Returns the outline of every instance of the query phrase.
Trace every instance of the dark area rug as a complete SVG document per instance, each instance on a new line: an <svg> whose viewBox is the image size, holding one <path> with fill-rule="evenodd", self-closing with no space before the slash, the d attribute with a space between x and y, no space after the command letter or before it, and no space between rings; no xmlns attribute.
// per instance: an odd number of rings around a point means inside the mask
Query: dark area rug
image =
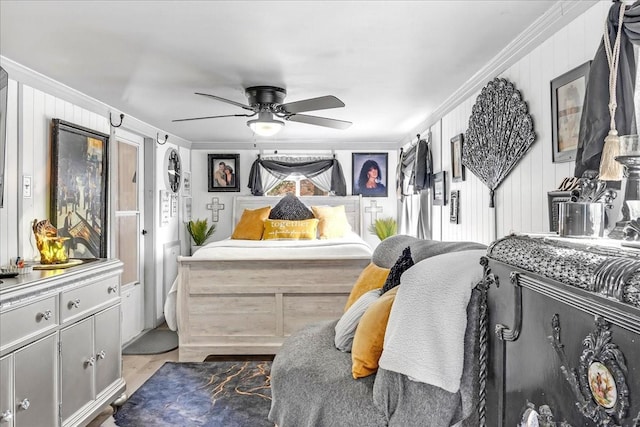
<svg viewBox="0 0 640 427"><path fill-rule="evenodd" d="M189 427L193 426L218 427L247 427L274 426L267 419L271 403L270 374L271 361L227 361L223 362L179 363L175 362L167 362L129 398L114 416L116 424L121 427L172 426Z"/></svg>

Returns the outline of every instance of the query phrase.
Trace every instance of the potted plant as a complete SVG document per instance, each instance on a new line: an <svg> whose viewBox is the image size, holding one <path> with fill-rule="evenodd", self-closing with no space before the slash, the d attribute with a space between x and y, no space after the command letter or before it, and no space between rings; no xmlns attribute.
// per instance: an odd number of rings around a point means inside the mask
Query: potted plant
<svg viewBox="0 0 640 427"><path fill-rule="evenodd" d="M397 232L397 223L395 219L391 217L387 217L383 218L377 219L369 226L368 230L370 233L375 235L382 241L387 238L396 234Z"/></svg>
<svg viewBox="0 0 640 427"><path fill-rule="evenodd" d="M198 219L190 220L186 225L188 231L194 243L191 246L191 255L206 242L209 237L215 232L216 227L215 223L210 226L208 224L208 220L206 219L203 220Z"/></svg>

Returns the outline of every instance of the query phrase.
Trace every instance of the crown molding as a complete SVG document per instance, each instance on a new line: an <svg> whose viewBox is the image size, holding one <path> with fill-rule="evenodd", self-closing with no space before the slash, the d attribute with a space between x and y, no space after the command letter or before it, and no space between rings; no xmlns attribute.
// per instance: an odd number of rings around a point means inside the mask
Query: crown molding
<svg viewBox="0 0 640 427"><path fill-rule="evenodd" d="M0 65L7 71L10 79L44 92L51 95L65 100L71 103L108 119L111 113L115 122L119 121L119 114L124 113L125 117L124 121L125 123L124 128L145 137L156 137L157 133L163 135L169 134L169 142L175 145L187 148L191 148L192 144L191 142L175 135L170 134L165 131L133 117L103 102L96 99L10 59L4 56L0 55Z"/></svg>
<svg viewBox="0 0 640 427"><path fill-rule="evenodd" d="M239 150L308 150L310 146L309 141L299 142L273 141L260 141L256 142L201 142L193 143L191 150L228 150L232 149ZM387 150L394 151L398 149L397 143L393 142L325 142L322 145L322 150L333 150L338 151L342 150L353 151ZM311 150L318 149L313 147Z"/></svg>
<svg viewBox="0 0 640 427"><path fill-rule="evenodd" d="M417 133L424 133L435 123L483 87L486 83L506 70L562 28L602 0L561 0L556 3L528 27L457 90L453 93L406 137L400 143L400 147L410 143Z"/></svg>

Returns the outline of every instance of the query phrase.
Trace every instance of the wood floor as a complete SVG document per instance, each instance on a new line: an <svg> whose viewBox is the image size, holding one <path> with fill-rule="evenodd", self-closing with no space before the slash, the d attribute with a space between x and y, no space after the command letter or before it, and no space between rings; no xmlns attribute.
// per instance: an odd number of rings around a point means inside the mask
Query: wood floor
<svg viewBox="0 0 640 427"><path fill-rule="evenodd" d="M129 397L136 390L160 368L166 361L178 361L178 349L166 353L153 355L123 355L123 376L126 383L126 392ZM117 427L112 416L112 408L109 406L88 425L88 427Z"/></svg>

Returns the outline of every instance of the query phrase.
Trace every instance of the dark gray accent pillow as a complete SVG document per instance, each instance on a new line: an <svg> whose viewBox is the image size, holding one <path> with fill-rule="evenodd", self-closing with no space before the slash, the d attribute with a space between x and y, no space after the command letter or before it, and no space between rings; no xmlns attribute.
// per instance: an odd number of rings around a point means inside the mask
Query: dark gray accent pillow
<svg viewBox="0 0 640 427"><path fill-rule="evenodd" d="M280 200L276 206L272 208L269 215L269 219L290 220L305 220L314 218L313 212L293 194L287 194Z"/></svg>
<svg viewBox="0 0 640 427"><path fill-rule="evenodd" d="M391 268L389 274L382 289L383 294L388 291L399 285L402 274L408 269L414 265L414 262L411 255L411 249L408 245L403 251L401 256L397 260L395 264Z"/></svg>

